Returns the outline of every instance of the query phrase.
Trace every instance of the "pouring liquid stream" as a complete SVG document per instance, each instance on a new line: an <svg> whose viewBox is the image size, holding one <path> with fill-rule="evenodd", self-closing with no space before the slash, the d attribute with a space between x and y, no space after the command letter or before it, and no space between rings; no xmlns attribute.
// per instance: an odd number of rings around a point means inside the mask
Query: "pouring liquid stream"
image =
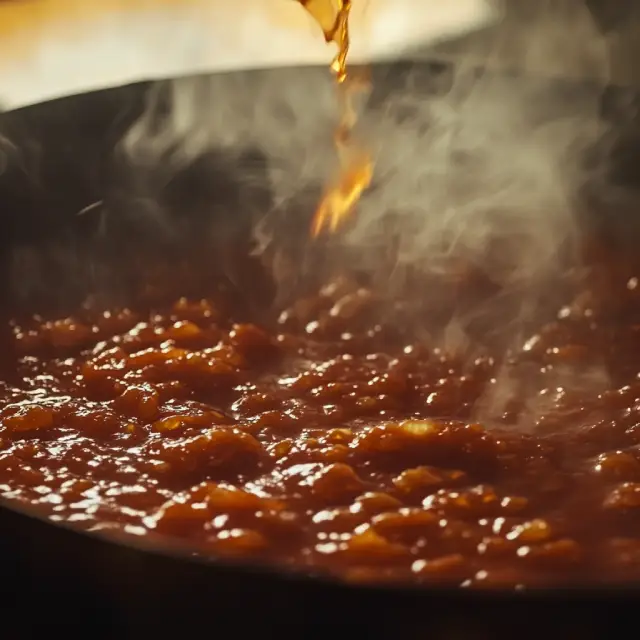
<svg viewBox="0 0 640 640"><path fill-rule="evenodd" d="M316 21L323 31L327 43L335 43L339 50L330 67L338 84L340 107L340 119L335 135L335 143L339 161L339 172L337 178L326 188L313 219L311 230L312 236L316 237L326 230L333 233L343 224L353 210L363 192L370 185L373 174L373 163L370 153L353 143L352 132L357 120L355 97L363 88L363 78L354 76L347 68L347 61L350 43L349 30L349 18L353 0L298 0Z"/></svg>

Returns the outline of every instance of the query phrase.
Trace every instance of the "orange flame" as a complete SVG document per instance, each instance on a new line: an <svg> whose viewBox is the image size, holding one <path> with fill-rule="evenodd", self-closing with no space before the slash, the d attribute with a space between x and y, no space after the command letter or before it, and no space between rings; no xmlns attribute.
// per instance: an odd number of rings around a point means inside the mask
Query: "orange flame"
<svg viewBox="0 0 640 640"><path fill-rule="evenodd" d="M326 228L333 233L339 228L360 198L364 190L370 185L372 177L372 164L366 156L349 167L343 165L339 181L325 192L313 219L311 232L313 236L317 236Z"/></svg>
<svg viewBox="0 0 640 640"><path fill-rule="evenodd" d="M349 17L351 9L351 0L299 0L320 26L328 43L335 42L338 47L338 52L331 65L331 69L336 78L340 92L341 120L335 137L335 141L340 161L340 172L335 183L328 187L319 205L314 217L311 230L312 236L318 236L325 228L333 233L347 219L366 188L370 185L373 174L373 162L371 156L362 150L354 148L351 138L351 134L358 117L352 100L362 83L356 82L347 71L347 61L350 43L349 30Z"/></svg>

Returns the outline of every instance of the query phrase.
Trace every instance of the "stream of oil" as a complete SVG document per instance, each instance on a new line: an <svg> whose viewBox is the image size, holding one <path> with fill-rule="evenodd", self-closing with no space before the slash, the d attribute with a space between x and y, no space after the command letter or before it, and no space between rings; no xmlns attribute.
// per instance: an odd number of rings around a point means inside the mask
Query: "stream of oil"
<svg viewBox="0 0 640 640"><path fill-rule="evenodd" d="M315 20L323 31L327 43L336 43L338 51L331 65L331 69L337 81L340 105L340 119L335 135L335 143L340 164L338 176L326 189L313 219L311 232L314 237L325 231L334 232L343 224L353 210L364 190L370 185L373 173L373 162L370 154L353 141L352 133L357 120L357 111L355 105L355 97L366 87L362 75L353 75L347 64L350 44L349 21L353 0L298 0Z"/></svg>

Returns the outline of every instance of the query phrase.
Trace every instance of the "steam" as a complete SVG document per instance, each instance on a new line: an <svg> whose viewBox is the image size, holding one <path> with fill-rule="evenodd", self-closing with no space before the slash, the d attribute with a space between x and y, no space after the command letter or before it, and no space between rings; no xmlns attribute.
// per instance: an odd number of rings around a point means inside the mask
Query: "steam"
<svg viewBox="0 0 640 640"><path fill-rule="evenodd" d="M406 291L399 275L407 267L434 276L462 263L480 268L497 293L490 302L452 314L439 336L453 348L468 349L473 325L480 319L493 324L493 330L518 343L551 291L580 271L578 244L583 204L580 193L594 170L585 166L584 155L605 133L599 114L601 91L608 81L607 46L582 0L525 2L505 2L502 24L455 45L444 46L434 52L451 64L439 73L426 73L423 67L374 74L372 92L363 111L357 134L375 155L375 183L361 201L353 226L331 242L339 245L339 253L361 269L387 270L377 274L393 297L417 296ZM318 248L305 248L307 225L320 191L336 169L332 133L337 118L335 88L328 69L240 74L180 80L167 84L152 97L147 111L121 144L132 166L153 173L153 185L163 184L214 148L234 163L249 149L257 149L266 157L271 203L269 210L253 210L259 251L269 258L284 298L294 292L304 274L318 268ZM591 80L570 92L548 77L581 79L587 75ZM249 190L260 177L247 170L237 178ZM496 397L487 401L494 411L508 392L506 383ZM393 235L393 261L379 259ZM285 256L297 249L294 276ZM601 385L602 376L589 372L588 377Z"/></svg>
<svg viewBox="0 0 640 640"><path fill-rule="evenodd" d="M9 165L9 158L16 153L16 147L11 140L0 133L0 176L2 176L6 171Z"/></svg>

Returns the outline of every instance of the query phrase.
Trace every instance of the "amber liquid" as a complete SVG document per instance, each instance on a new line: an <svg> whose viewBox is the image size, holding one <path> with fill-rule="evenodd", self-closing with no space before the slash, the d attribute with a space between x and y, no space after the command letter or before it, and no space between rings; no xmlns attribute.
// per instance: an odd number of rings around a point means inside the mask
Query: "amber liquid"
<svg viewBox="0 0 640 640"><path fill-rule="evenodd" d="M372 179L373 165L370 155L353 143L352 132L357 120L357 111L354 104L355 97L363 88L363 80L348 73L347 62L350 44L349 27L349 18L352 5L351 0L298 0L322 28L327 43L336 43L338 51L331 65L331 69L335 76L338 85L340 105L340 120L334 137L340 165L340 170L336 181L327 187L313 220L311 232L315 237L325 230L333 232L347 219L363 192L369 185Z"/></svg>

